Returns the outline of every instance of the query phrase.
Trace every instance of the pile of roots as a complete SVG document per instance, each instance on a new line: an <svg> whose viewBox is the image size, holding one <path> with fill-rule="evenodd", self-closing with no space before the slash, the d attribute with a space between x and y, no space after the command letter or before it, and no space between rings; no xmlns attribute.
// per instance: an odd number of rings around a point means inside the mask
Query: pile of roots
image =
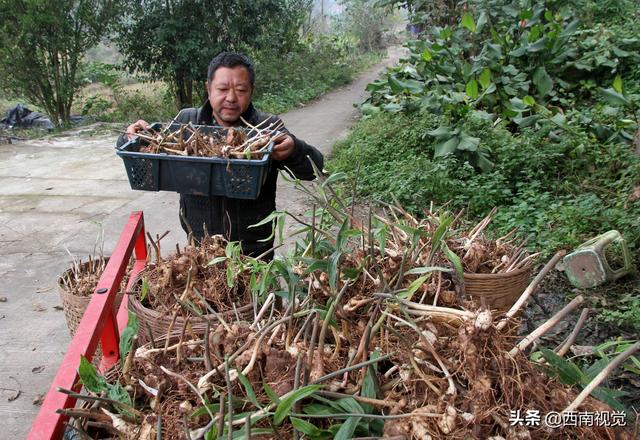
<svg viewBox="0 0 640 440"><path fill-rule="evenodd" d="M149 293L144 295L143 304L156 311L165 312L176 310L180 302L188 301L199 310L207 311L212 308L216 311L229 310L234 303L246 304L250 302L249 281L247 274L242 270L233 273L233 279L229 282L227 271L232 269L233 259L225 256L228 243L222 236L207 236L198 244L189 244L182 249L176 244L176 251L165 258L161 258L160 238L152 242L157 260L149 265L141 274L142 282L138 287L146 284ZM238 255L236 260L243 258Z"/></svg>
<svg viewBox="0 0 640 440"><path fill-rule="evenodd" d="M543 362L531 362L524 351L583 302L580 296L535 331L521 339L517 337L517 314L546 272L557 263L559 256L551 260L509 311L481 308L461 294L463 281L454 261L466 259L453 249L456 243L488 243L477 233L460 235L453 227L454 217L438 211L418 221L399 208L360 219L324 193L327 204L305 227L306 235L292 256L267 264L248 260L244 266L251 295L238 295L209 270L220 264L233 265L228 246L211 237L200 245L180 250L171 258L156 265L149 280L151 292L171 292L160 297L182 313L203 314L207 307L190 294L196 284L216 297L202 296L216 304L248 305L249 315L207 315L203 332L185 324L181 332L139 347L134 342L121 367L111 372L110 386L127 391L127 399L116 399L117 393L81 397L86 403L82 410L62 410L73 419L72 426L93 438L170 439L232 438L275 439L381 438L394 439L594 439L633 438L632 430L602 426L550 426L543 421L547 413L611 411L606 405L543 374ZM494 270L506 255L516 267L526 259L515 245L504 255L499 244L477 261L495 261ZM538 422L514 423L514 414L539 414ZM257 285L271 286L259 291Z"/></svg>
<svg viewBox="0 0 640 440"><path fill-rule="evenodd" d="M93 257L89 256L87 262L82 262L82 260L74 258L70 269L64 272L60 277L58 281L61 288L65 291L75 296L82 297L87 297L92 295L99 280L107 264L107 259L102 256Z"/></svg>
<svg viewBox="0 0 640 440"><path fill-rule="evenodd" d="M177 155L184 156L259 159L265 154L272 139L278 135L277 131L283 127L282 123L270 123L267 127L251 126L247 123L248 128L238 128L218 129L190 124L180 125L178 129L165 129L158 132L150 129L136 135L144 142L139 151L145 153Z"/></svg>

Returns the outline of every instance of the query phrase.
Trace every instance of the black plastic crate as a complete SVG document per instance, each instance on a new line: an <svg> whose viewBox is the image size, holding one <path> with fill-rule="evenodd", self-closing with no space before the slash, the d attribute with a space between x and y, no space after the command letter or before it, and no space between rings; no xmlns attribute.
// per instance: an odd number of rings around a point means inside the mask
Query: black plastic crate
<svg viewBox="0 0 640 440"><path fill-rule="evenodd" d="M158 191L172 191L180 193L207 196L223 196L244 199L257 199L268 174L273 143L270 143L261 159L242 159L212 158L171 155L165 153L157 154L139 152L141 141L137 136L117 149L117 153L123 160L131 188L135 190ZM226 135L226 128L211 126L192 126L210 134ZM168 128L174 132L180 128L181 124L173 124ZM152 126L156 130L160 128L159 123ZM250 134L251 130L245 130Z"/></svg>

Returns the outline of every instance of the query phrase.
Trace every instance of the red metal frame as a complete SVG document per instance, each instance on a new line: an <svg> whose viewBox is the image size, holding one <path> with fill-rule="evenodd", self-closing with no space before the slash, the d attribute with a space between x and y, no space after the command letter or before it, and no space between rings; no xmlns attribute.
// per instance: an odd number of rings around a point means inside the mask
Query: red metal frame
<svg viewBox="0 0 640 440"><path fill-rule="evenodd" d="M113 314L113 305L131 257L135 250L135 261L127 290L137 274L145 267L147 258L147 248L143 216L140 210L131 214L117 244L99 281L95 291L61 363L51 387L35 420L28 435L27 440L52 440L63 437L65 417L55 412L61 408L69 408L75 405L76 399L59 392L57 388L62 388L77 391L81 388L77 371L81 354L91 361L100 341L103 355L99 369L104 372L119 360L119 338L121 330L125 328L128 320L127 298L125 294L117 313Z"/></svg>

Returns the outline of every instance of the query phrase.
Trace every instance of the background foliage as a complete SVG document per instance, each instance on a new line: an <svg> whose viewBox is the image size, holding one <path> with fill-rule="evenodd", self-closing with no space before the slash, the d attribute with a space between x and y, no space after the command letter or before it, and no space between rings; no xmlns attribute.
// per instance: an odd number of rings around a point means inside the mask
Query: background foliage
<svg viewBox="0 0 640 440"><path fill-rule="evenodd" d="M536 237L531 244L549 251L560 246L574 246L590 236L612 228L621 229L634 246L638 238L638 158L634 153L633 139L638 127L638 40L633 33L639 21L634 3L574 1L573 2L484 0L465 3L468 8L452 26L423 23L423 33L407 44L409 55L377 81L370 84L371 98L361 107L367 118L337 150L332 169L347 171L356 179L361 194L389 201L395 196L417 212L430 201L442 202L452 200L456 206L468 205L471 218L486 214L493 206L503 207L493 224L501 232L518 225L522 233ZM414 21L420 17L415 8L420 3L404 4L412 7ZM629 12L621 16L619 7Z"/></svg>
<svg viewBox="0 0 640 440"><path fill-rule="evenodd" d="M66 125L70 122L71 108L76 94L82 84L78 75L85 52L100 41L111 30L111 24L119 16L120 2L115 0L42 1L26 0L9 1L1 0L0 5L2 16L0 23L0 89L10 97L24 98L45 110L54 124L58 126Z"/></svg>

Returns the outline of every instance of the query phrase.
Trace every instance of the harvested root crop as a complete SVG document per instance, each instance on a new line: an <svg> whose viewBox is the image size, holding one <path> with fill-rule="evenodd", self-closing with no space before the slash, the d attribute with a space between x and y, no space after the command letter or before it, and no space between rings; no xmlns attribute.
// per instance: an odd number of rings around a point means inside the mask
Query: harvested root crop
<svg viewBox="0 0 640 440"><path fill-rule="evenodd" d="M280 285L273 284L253 307L253 316L236 315L224 323L211 318L203 332L186 326L181 335L132 351L130 366L118 379L137 413L107 401L93 409L91 416L81 412L74 416L81 430L92 428L88 420L97 421L108 431L116 430L123 438L152 438L159 430L164 438L245 438L268 439L376 438L413 439L632 439L632 430L607 426L567 425L556 428L544 423L544 415L571 407L579 393L545 374L544 364L531 362L523 350L512 351L519 341L516 317L501 325L503 317L462 298L456 292L456 271L445 246L458 240L457 232L448 228L453 219L444 213L420 222L399 209L361 219L340 207L341 201L328 197L315 199L324 206L305 227L306 235L293 256L270 263L263 275L281 277ZM606 405L591 397L579 402L578 411L613 411ZM537 410L541 420L529 424L514 422L514 414L525 415ZM119 418L119 423L104 421L105 410ZM174 277L156 278L153 283L166 278L167 286L178 282ZM449 288L454 298L443 301ZM558 324L551 320L544 329Z"/></svg>
<svg viewBox="0 0 640 440"><path fill-rule="evenodd" d="M146 153L177 155L184 156L259 159L265 154L272 139L280 134L276 131L282 128L282 123L272 123L262 128L257 126L250 129L233 127L226 129L187 124L174 131L167 129L157 132L149 130L138 134L139 139L144 142L139 151Z"/></svg>

